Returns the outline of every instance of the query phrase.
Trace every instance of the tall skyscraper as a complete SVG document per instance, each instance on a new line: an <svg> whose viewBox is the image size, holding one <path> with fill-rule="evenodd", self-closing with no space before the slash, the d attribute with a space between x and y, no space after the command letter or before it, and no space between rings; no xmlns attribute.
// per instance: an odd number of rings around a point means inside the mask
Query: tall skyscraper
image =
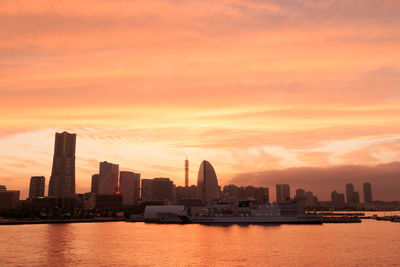
<svg viewBox="0 0 400 267"><path fill-rule="evenodd" d="M363 184L364 200L365 203L371 203L372 201L372 191L371 184L367 182Z"/></svg>
<svg viewBox="0 0 400 267"><path fill-rule="evenodd" d="M213 167L208 161L204 160L201 164L199 169L197 182L198 198L202 200L205 203L210 202L216 199L219 199L219 192L217 176Z"/></svg>
<svg viewBox="0 0 400 267"><path fill-rule="evenodd" d="M277 184L276 187L276 202L279 203L286 203L290 202L290 186L287 184Z"/></svg>
<svg viewBox="0 0 400 267"><path fill-rule="evenodd" d="M119 165L111 163L104 161L105 162L100 162L99 170L98 185L98 194L108 195L112 195L118 192L118 181L119 169Z"/></svg>
<svg viewBox="0 0 400 267"><path fill-rule="evenodd" d="M29 198L33 198L44 197L45 185L45 177L43 176L33 176L32 178L31 176L29 191Z"/></svg>
<svg viewBox="0 0 400 267"><path fill-rule="evenodd" d="M138 199L140 194L140 175L141 174L127 171L121 171L120 174L120 182L119 191L121 195L122 193L123 199L123 204L126 205L130 205L134 204L135 199Z"/></svg>
<svg viewBox="0 0 400 267"><path fill-rule="evenodd" d="M75 160L76 138L76 134L72 134L65 132L60 133L56 133L55 138L55 143L53 160L52 173L50 178L49 187L49 197L72 197L75 193Z"/></svg>
<svg viewBox="0 0 400 267"><path fill-rule="evenodd" d="M347 185L346 183L346 196L347 204L354 204L354 187L352 183L348 183Z"/></svg>
<svg viewBox="0 0 400 267"><path fill-rule="evenodd" d="M187 158L186 157L185 164L185 187L188 187L189 185L189 162Z"/></svg>
<svg viewBox="0 0 400 267"><path fill-rule="evenodd" d="M360 197L359 192L354 192L354 197L353 198L354 204L359 204L360 202Z"/></svg>

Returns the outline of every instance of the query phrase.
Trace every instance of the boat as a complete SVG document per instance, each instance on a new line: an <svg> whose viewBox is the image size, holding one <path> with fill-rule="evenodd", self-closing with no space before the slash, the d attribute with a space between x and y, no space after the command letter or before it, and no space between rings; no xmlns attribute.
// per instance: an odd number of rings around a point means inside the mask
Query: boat
<svg viewBox="0 0 400 267"><path fill-rule="evenodd" d="M216 205L205 207L203 213L194 216L190 216L181 212L156 212L157 220L160 223L177 223L184 224L188 223L207 224L322 224L323 222L321 216L316 214L305 214L304 209L294 204L285 204L281 205L269 204L262 205L255 207L248 206L241 204L236 208L234 208L223 203L223 205L216 204Z"/></svg>

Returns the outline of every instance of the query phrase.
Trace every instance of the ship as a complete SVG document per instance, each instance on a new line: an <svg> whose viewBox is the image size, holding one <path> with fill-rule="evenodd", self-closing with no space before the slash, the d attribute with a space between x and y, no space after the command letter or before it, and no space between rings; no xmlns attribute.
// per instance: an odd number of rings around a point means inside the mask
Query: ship
<svg viewBox="0 0 400 267"><path fill-rule="evenodd" d="M323 224L322 216L315 214L306 214L302 207L290 203L278 205L274 204L266 204L253 207L244 205L241 203L237 208L233 208L231 204L227 203L219 203L215 205L204 207L203 211L199 214L193 215L182 212L161 211L156 212L157 221L160 223L174 223L185 224L189 223L204 224L288 224Z"/></svg>

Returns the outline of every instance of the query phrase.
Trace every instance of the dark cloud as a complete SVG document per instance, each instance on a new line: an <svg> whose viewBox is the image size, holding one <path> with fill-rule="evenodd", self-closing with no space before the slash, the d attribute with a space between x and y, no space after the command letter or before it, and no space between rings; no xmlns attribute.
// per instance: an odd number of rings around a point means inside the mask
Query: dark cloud
<svg viewBox="0 0 400 267"><path fill-rule="evenodd" d="M362 182L371 182L373 190L373 196L375 200L400 200L400 162L394 162L387 164L382 164L374 166L352 165L322 168L308 167L295 168L238 174L228 182L239 185L249 185L268 186L270 189L270 193L273 199L275 199L275 184L287 183L291 185L291 193L293 194L297 188L303 188L314 192L321 200L330 200L330 193L334 190L341 192L345 192L345 185L350 182L354 184L357 191L363 196L362 187Z"/></svg>

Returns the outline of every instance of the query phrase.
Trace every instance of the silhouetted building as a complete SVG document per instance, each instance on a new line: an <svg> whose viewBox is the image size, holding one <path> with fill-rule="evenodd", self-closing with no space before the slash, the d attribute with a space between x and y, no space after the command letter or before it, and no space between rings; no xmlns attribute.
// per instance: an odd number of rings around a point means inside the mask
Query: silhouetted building
<svg viewBox="0 0 400 267"><path fill-rule="evenodd" d="M43 176L33 176L32 178L31 176L29 191L29 198L31 198L44 197L45 187L45 177Z"/></svg>
<svg viewBox="0 0 400 267"><path fill-rule="evenodd" d="M111 163L104 161L105 162L100 162L100 168L98 182L98 194L107 195L114 195L117 191L118 193L118 181L119 169L119 165Z"/></svg>
<svg viewBox="0 0 400 267"><path fill-rule="evenodd" d="M4 192L8 190L7 189L5 185L0 185L0 192Z"/></svg>
<svg viewBox="0 0 400 267"><path fill-rule="evenodd" d="M75 193L75 160L76 138L76 134L72 134L65 132L60 133L56 133L55 138L55 143L53 160L52 173L50 178L49 187L49 196L54 197L72 197Z"/></svg>
<svg viewBox="0 0 400 267"><path fill-rule="evenodd" d="M4 191L0 191L0 208L15 208L19 206L19 203L20 191L12 190L8 190Z"/></svg>
<svg viewBox="0 0 400 267"><path fill-rule="evenodd" d="M343 208L345 203L344 198L344 194L336 193L338 192L334 191L331 194L331 200L333 208L338 209L339 209Z"/></svg>
<svg viewBox="0 0 400 267"><path fill-rule="evenodd" d="M173 182L168 178L154 178L153 181L153 194L154 200L172 201L173 199Z"/></svg>
<svg viewBox="0 0 400 267"><path fill-rule="evenodd" d="M175 188L175 198L176 200L185 199L195 199L197 195L197 187L193 185L189 187L187 187L179 186Z"/></svg>
<svg viewBox="0 0 400 267"><path fill-rule="evenodd" d="M364 201L366 203L371 203L372 201L372 191L371 184L367 182L363 184Z"/></svg>
<svg viewBox="0 0 400 267"><path fill-rule="evenodd" d="M305 194L306 199L305 200L305 206L314 206L314 197L313 192L309 191L308 190Z"/></svg>
<svg viewBox="0 0 400 267"><path fill-rule="evenodd" d="M346 183L346 198L347 204L351 205L355 203L354 200L354 187L352 183L348 183L347 185Z"/></svg>
<svg viewBox="0 0 400 267"><path fill-rule="evenodd" d="M118 194L110 195L112 194L96 194L95 197L95 208L100 209L118 209L122 208L123 204L123 200L122 195Z"/></svg>
<svg viewBox="0 0 400 267"><path fill-rule="evenodd" d="M279 203L286 203L290 202L290 186L287 184L277 184L276 187L276 202Z"/></svg>
<svg viewBox="0 0 400 267"><path fill-rule="evenodd" d="M99 194L98 193L98 185L100 177L100 175L98 174L94 174L93 176L92 174L91 189L91 193Z"/></svg>
<svg viewBox="0 0 400 267"><path fill-rule="evenodd" d="M219 190L217 177L215 171L213 167L208 161L205 160L201 163L198 174L197 187L197 194L198 198L202 200L205 203L210 202L212 201L220 198L219 194Z"/></svg>
<svg viewBox="0 0 400 267"><path fill-rule="evenodd" d="M130 205L134 204L135 199L138 199L140 196L140 175L141 174L127 171L121 171L120 174L120 184L119 191L121 195L122 193L123 199L123 204L126 205Z"/></svg>
<svg viewBox="0 0 400 267"><path fill-rule="evenodd" d="M141 182L141 199L145 201L150 201L154 199L154 183L153 179L142 179Z"/></svg>
<svg viewBox="0 0 400 267"><path fill-rule="evenodd" d="M359 204L360 202L360 197L359 192L354 192L354 194L353 198L354 204Z"/></svg>
<svg viewBox="0 0 400 267"><path fill-rule="evenodd" d="M300 188L296 190L296 194L295 196L296 200L305 200L306 196L305 195L305 190Z"/></svg>

